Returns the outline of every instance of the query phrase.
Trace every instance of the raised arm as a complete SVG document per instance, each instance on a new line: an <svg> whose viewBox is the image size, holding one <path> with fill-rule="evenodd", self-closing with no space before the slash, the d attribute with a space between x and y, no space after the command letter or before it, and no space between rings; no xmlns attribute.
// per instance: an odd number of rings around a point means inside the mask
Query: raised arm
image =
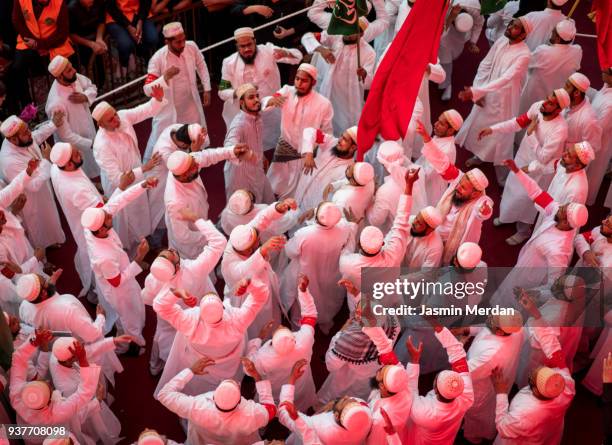
<svg viewBox="0 0 612 445"><path fill-rule="evenodd" d="M125 190L116 189L115 191L106 204L102 207L104 211L114 216L130 203L134 201L146 192L145 184L145 180L138 183L131 186Z"/></svg>
<svg viewBox="0 0 612 445"><path fill-rule="evenodd" d="M184 310L178 303L179 299L169 288L164 292L160 292L155 298L153 302L153 308L158 315L172 326L179 332L188 337L193 333L197 326L199 319L199 315L196 311Z"/></svg>
<svg viewBox="0 0 612 445"><path fill-rule="evenodd" d="M204 277L213 270L215 266L222 256L227 244L227 240L223 234L217 230L214 224L209 220L198 219L195 224L200 233L205 236L207 243L202 252L193 260L188 261L188 268L197 276Z"/></svg>

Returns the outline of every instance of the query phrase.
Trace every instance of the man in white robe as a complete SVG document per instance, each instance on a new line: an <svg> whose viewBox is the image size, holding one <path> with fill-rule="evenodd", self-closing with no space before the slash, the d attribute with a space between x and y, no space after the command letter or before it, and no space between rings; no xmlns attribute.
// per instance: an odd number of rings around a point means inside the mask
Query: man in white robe
<svg viewBox="0 0 612 445"><path fill-rule="evenodd" d="M481 62L472 86L459 93L459 98L464 101L471 101L475 103L456 138L456 142L471 151L474 155L465 166L470 167L477 164L481 161L492 162L496 165L500 165L503 160L511 157L513 148L512 139L500 135L484 140L479 140L478 135L481 130L497 122L505 120L518 114L520 94L530 59L530 51L524 41L526 37L532 30L530 23L523 19L513 19L507 27L503 38L498 39Z"/></svg>
<svg viewBox="0 0 612 445"><path fill-rule="evenodd" d="M183 214L190 223L194 224L205 238L207 243L198 256L193 260L181 257L179 253L173 249L162 250L151 266L151 273L147 276L141 296L146 305L152 306L156 296L167 286L184 289L199 300L204 294L215 291L213 284L208 276L221 258L227 243L226 239L214 226L211 222L198 217L194 212L188 209L183 209ZM149 364L151 373L155 375L159 374L168 358L176 330L158 315Z"/></svg>
<svg viewBox="0 0 612 445"><path fill-rule="evenodd" d="M162 131L170 125L177 123L197 123L206 129L206 122L202 105L206 106L210 105L211 97L211 88L209 72L205 60L196 43L192 41L187 41L182 26L180 22L172 22L165 25L162 32L164 36L166 45L158 50L149 60L144 90L147 95L152 95L151 87L155 85L163 86L167 100L162 107L160 111L153 116L152 128L143 159L148 162L153 153L153 147ZM197 78L199 78L204 90L201 99L198 91ZM205 147L210 142L206 140Z"/></svg>
<svg viewBox="0 0 612 445"><path fill-rule="evenodd" d="M407 242L404 258L401 265L410 269L415 270L440 267L444 246L440 235L436 229L442 222L442 217L439 211L434 207L428 206L410 218L410 233Z"/></svg>
<svg viewBox="0 0 612 445"><path fill-rule="evenodd" d="M485 138L517 132L523 128L529 128L522 140L514 161L522 167L538 184L543 189L547 189L552 179L554 172L554 162L561 156L567 135L567 125L562 116L562 110L569 105L569 98L564 89L557 89L547 96L545 100L534 103L527 113L496 124L481 131L480 137ZM506 181L500 205L500 216L493 221L496 226L508 223L516 223L517 232L505 241L511 245L517 245L529 238L531 225L535 218L537 213L525 191L514 175L510 175Z"/></svg>
<svg viewBox="0 0 612 445"><path fill-rule="evenodd" d="M574 73L567 80L565 87L571 99L571 106L563 114L568 126L568 132L566 144L571 145L585 141L589 143L595 154L595 162L592 166L600 162L606 164L609 160L609 155L603 151L603 147L607 148L607 143L605 145L599 118L586 94L590 86L590 82L588 78L580 73ZM596 180L599 180L600 174L596 169L587 168L587 175L589 183L589 187L597 187Z"/></svg>
<svg viewBox="0 0 612 445"><path fill-rule="evenodd" d="M137 248L134 260L130 260L118 235L113 228L113 217L122 209L136 201L151 188L157 186L156 178L150 178L132 186L120 193L116 193L101 207L90 207L81 214L81 223L84 228L86 244L95 278L97 292L102 305L114 321L118 317L117 324L119 332L130 335L136 345L145 346L145 340L142 333L145 321L145 308L140 296L141 289L135 277L142 271L143 261L149 249L148 243L143 238ZM137 353L137 348L131 346L131 353Z"/></svg>
<svg viewBox="0 0 612 445"><path fill-rule="evenodd" d="M270 296L266 284L256 280L242 280L234 290L233 296L244 300L240 307L232 307L227 298L224 302L213 292L204 295L199 304L196 298L181 289L173 291L167 288L154 299L153 307L158 315L176 329L177 334L154 395L161 401L161 396L164 386L187 364L205 356L214 360L214 365L208 369L208 373L191 381L183 392L192 395L201 394L214 389L225 379L233 379L240 380L242 376L241 359L246 351L247 337L246 332ZM188 308L184 309L178 303L181 299Z"/></svg>
<svg viewBox="0 0 612 445"><path fill-rule="evenodd" d="M375 185L374 180L374 171L372 165L366 162L358 162L348 166L345 173L345 177L330 184L323 192L323 200L329 200L345 211L350 211L357 222L363 221L366 215L366 211L370 205L373 199Z"/></svg>
<svg viewBox="0 0 612 445"><path fill-rule="evenodd" d="M187 442L194 444L215 444L250 445L258 442L260 438L258 430L266 426L276 416L276 410L269 380L262 380L255 369L256 388L259 398L259 403L241 397L239 383L233 380L224 380L217 386L206 392L195 395L187 395L182 392L185 386L196 376L200 376L209 372L211 366L216 366L216 360L206 357L197 361L189 368L184 369L170 380L159 392L159 400L164 406L184 419L188 420Z"/></svg>
<svg viewBox="0 0 612 445"><path fill-rule="evenodd" d="M90 79L76 71L69 60L62 56L56 55L49 65L49 72L55 78L48 93L45 109L47 115L50 119L55 111L61 111L65 112L66 122L57 131L55 135L55 142L68 142L75 146L83 154L83 170L90 179L98 178L100 171L93 156L92 146L96 131L89 107L97 97L97 87Z"/></svg>
<svg viewBox="0 0 612 445"><path fill-rule="evenodd" d="M329 100L313 90L317 77L317 71L315 67L309 64L301 64L296 74L293 86L285 85L270 97L264 98L262 103L264 110L268 107L279 107L282 113L281 122L281 133L272 162L267 174L274 193L281 199L293 195L300 177L304 162L301 157L310 151L310 147L301 147L304 129L311 127L319 129L328 134L332 133L332 121L334 110Z"/></svg>
<svg viewBox="0 0 612 445"><path fill-rule="evenodd" d="M503 8L489 15L486 25L485 35L491 47L498 38L502 37L506 28L516 13L519 9L519 0L511 0L506 3Z"/></svg>
<svg viewBox="0 0 612 445"><path fill-rule="evenodd" d="M525 41L531 52L535 51L538 46L549 41L552 32L557 24L566 18L562 11L562 6L569 0L548 0L547 7L541 11L534 11L529 13L524 16L533 26L533 30Z"/></svg>
<svg viewBox="0 0 612 445"><path fill-rule="evenodd" d="M274 199L274 195L265 171L267 161L264 156L265 146L264 147L265 116L277 109L267 109L265 113L261 112L260 92L254 84L248 83L235 87L234 94L240 105L240 111L234 117L229 125L226 135L224 145L228 146L242 143L249 147L251 154L249 159L238 164L226 163L224 167L225 190L227 199L238 189L247 189L255 195L255 203L271 203Z"/></svg>
<svg viewBox="0 0 612 445"><path fill-rule="evenodd" d="M150 118L158 114L164 105L163 99L165 91L159 86L152 87L154 99L131 109L117 111L107 102L101 102L93 109L92 116L97 122L99 126L93 145L94 156L101 170L101 176L103 189L106 196L110 197L117 188L124 190L130 185L143 180L146 173L152 170L160 161L160 156L155 156L143 164L141 157L134 125ZM141 239L152 233L152 221L148 198L145 194L140 196L133 204L116 215L116 229L122 243L127 249L131 249Z"/></svg>
<svg viewBox="0 0 612 445"><path fill-rule="evenodd" d="M576 32L576 26L573 20L568 19L558 23L553 31L550 41L537 47L533 52L529 64L527 78L524 88L522 89L519 110L519 115L527 112L531 105L555 89L563 87L568 77L580 69L583 54L581 46L573 43Z"/></svg>
<svg viewBox="0 0 612 445"><path fill-rule="evenodd" d="M83 296L88 293L93 284L91 264L88 256L83 227L80 223L81 213L89 207L103 206L104 200L83 169L84 157L80 149L70 143L57 142L52 149L50 158L53 163L51 170L51 179L57 198L64 213L77 247L74 264L82 286L79 297Z"/></svg>
<svg viewBox="0 0 612 445"><path fill-rule="evenodd" d="M223 110L223 118L227 128L231 128L231 123L242 108L239 98L236 94L237 89L242 85L249 83L256 86L261 97L271 96L281 88L281 79L278 64L281 63L293 65L297 64L303 59L300 50L279 47L270 42L258 45L255 38L254 32L250 27L235 29L234 36L237 51L223 60L221 71L221 80L218 92L220 98L224 101ZM276 144L280 135L281 112L276 108L267 113L262 115L263 127L262 143L264 151L273 148Z"/></svg>
<svg viewBox="0 0 612 445"><path fill-rule="evenodd" d="M50 181L50 169L51 165L48 159L51 147L43 143L58 128L64 124L64 113L60 111L53 114L53 119L45 123L33 132L29 131L27 124L15 116L11 116L4 121L0 127L0 131L5 138L0 149L0 174L5 181L10 182L24 170L32 158L39 159L40 163L24 191L26 198L26 203L22 210L24 227L32 244L36 248L44 248L65 242L65 237L55 202Z"/></svg>
<svg viewBox="0 0 612 445"><path fill-rule="evenodd" d="M168 159L167 166L169 171L164 194L164 201L166 210L165 221L168 231L169 246L176 249L182 257L192 259L196 257L202 250L206 242L201 233L190 228L190 223L182 219L180 212L182 208L188 208L194 212L198 218L208 219L208 196L200 175L201 169L226 160L236 160L247 153L248 149L244 144L237 144L233 146L206 150L191 154L181 151L174 152Z"/></svg>

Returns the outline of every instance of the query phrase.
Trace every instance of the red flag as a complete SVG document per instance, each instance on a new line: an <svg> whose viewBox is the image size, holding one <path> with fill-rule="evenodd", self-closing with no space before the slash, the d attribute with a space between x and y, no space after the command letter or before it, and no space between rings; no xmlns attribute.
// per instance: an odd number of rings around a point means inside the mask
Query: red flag
<svg viewBox="0 0 612 445"><path fill-rule="evenodd" d="M362 161L365 153L371 148L377 135L381 134L385 140L396 140L405 136L424 73L428 64L436 62L441 33L446 15L447 1L443 0L416 1L405 22L395 38L376 72L368 97L361 114L358 129L358 145L357 160Z"/></svg>
<svg viewBox="0 0 612 445"><path fill-rule="evenodd" d="M595 18L598 47L598 56L601 70L604 71L612 66L612 5L610 0L594 0L592 7L592 12L595 13Z"/></svg>

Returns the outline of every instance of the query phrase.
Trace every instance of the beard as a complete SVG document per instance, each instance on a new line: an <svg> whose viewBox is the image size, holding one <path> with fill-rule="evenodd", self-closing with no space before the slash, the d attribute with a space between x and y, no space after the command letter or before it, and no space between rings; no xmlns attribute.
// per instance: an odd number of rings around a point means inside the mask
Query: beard
<svg viewBox="0 0 612 445"><path fill-rule="evenodd" d="M261 111L261 103L259 103L256 107L252 108L249 108L249 107L245 105L245 108L247 112L256 113Z"/></svg>
<svg viewBox="0 0 612 445"><path fill-rule="evenodd" d="M180 180L179 181L183 183L190 183L196 180L199 176L199 169L192 174L185 178Z"/></svg>
<svg viewBox="0 0 612 445"><path fill-rule="evenodd" d="M307 95L312 91L312 87L310 87L306 92L302 92L296 89L296 95L299 97L303 97Z"/></svg>
<svg viewBox="0 0 612 445"><path fill-rule="evenodd" d="M468 200L467 198L461 197L457 195L457 191L455 190L453 193L452 201L453 205L460 206L461 206L467 202Z"/></svg>
<svg viewBox="0 0 612 445"><path fill-rule="evenodd" d="M426 234L426 230L420 232L416 232L411 226L410 232L412 237L418 237L416 238L424 237Z"/></svg>
<svg viewBox="0 0 612 445"><path fill-rule="evenodd" d="M246 65L252 65L254 62L255 58L257 54L257 49L256 47L252 55L247 57L246 57L239 53L240 58L241 58Z"/></svg>
<svg viewBox="0 0 612 445"><path fill-rule="evenodd" d="M46 290L48 297L51 297L55 295L56 291L56 287L54 284L50 283L49 283L46 288Z"/></svg>
<svg viewBox="0 0 612 445"><path fill-rule="evenodd" d="M561 222L560 221L560 219L557 213L556 215L555 213L554 220L557 223Z"/></svg>
<svg viewBox="0 0 612 445"><path fill-rule="evenodd" d="M74 166L75 164L75 169L79 169L83 164L83 159L81 159L78 163L73 161Z"/></svg>
<svg viewBox="0 0 612 445"><path fill-rule="evenodd" d="M336 157L343 159L348 159L352 158L352 154L348 154L351 152L347 151L342 151L338 149L338 146L334 146L332 149L332 154Z"/></svg>
<svg viewBox="0 0 612 445"><path fill-rule="evenodd" d="M18 142L16 145L23 148L24 147L28 147L33 144L33 140L30 136L30 138L28 141L24 142L20 140Z"/></svg>
<svg viewBox="0 0 612 445"><path fill-rule="evenodd" d="M75 72L71 78L63 77L64 82L68 83L69 84L73 84L77 79L77 75Z"/></svg>

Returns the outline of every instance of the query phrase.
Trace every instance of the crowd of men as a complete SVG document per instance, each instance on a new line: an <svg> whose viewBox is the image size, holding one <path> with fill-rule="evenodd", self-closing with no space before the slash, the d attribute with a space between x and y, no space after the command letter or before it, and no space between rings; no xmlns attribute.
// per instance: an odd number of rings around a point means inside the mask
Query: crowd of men
<svg viewBox="0 0 612 445"><path fill-rule="evenodd" d="M587 231L588 207L595 201L611 156L612 68L602 71L604 86L596 92L581 70L582 49L575 43L576 23L561 12L566 0L548 0L547 8L516 17L520 2L510 0L502 10L483 18L478 0L454 0L448 11L440 43L439 63L427 66L405 138L393 142L379 139L363 161L356 162L358 119L377 67L415 3L404 0L372 0L373 20L359 19L359 34L340 36L326 33L331 16L327 0L317 0L307 16L322 31L301 36L310 64L300 50L257 41L252 27L234 30L236 52L223 59L219 89L227 131L223 147L211 148L203 107L211 102L212 87L208 67L196 44L187 40L181 22L163 26L164 46L149 59L142 106L118 110L108 101L96 101L97 86L77 71L65 54L50 54L48 70L54 79L44 108L49 120L33 130L16 114L1 122L0 196L0 329L12 337L13 358L0 377L11 405L0 410L4 422L28 426L67 426L69 438L29 437L25 442L68 445L120 442L122 420L113 410L113 398L131 396L109 392L123 367L118 355L137 356L150 350L149 371L160 379L152 396L180 419L190 445L279 443L259 434L276 418L290 433L285 443L311 445L453 444L459 434L467 443L560 444L566 414L576 393L576 374L586 375L580 383L610 404L612 364L609 307L602 305L603 328L586 328L584 308L606 295L612 256L612 215ZM522 246L517 262L491 298L517 310L488 316L482 323L450 328L435 317L404 319L388 312L375 313L368 295L361 296L362 268L411 268L411 279L482 281L488 275L480 244L483 224L493 216L495 205L500 210L492 225L516 224L516 232L505 243ZM483 28L490 45L470 86L457 93L460 100L474 103L468 117L451 108L431 117L428 82L437 83L444 98L450 99L453 64L463 51L484 52L477 44ZM73 261L82 288L76 297L55 287L62 272L47 261L46 251L64 244L71 234L77 246ZM223 162L226 205L216 223L209 219L209 198L201 176L202 169ZM324 358L328 375L317 389L311 365L316 331L332 338ZM147 427L135 441L140 445L174 444L173 439ZM152 118L152 130L142 156L135 126ZM143 337L146 304L157 314L154 338ZM291 84L281 85L280 63L298 67ZM256 397L246 399L240 389L245 375L255 380ZM473 153L463 169L456 165L457 143ZM491 180L504 187L500 203L486 195ZM434 375L431 391L419 394L419 374ZM595 284L574 266L601 272ZM492 162L496 174L490 178L477 166ZM97 305L92 319L79 297ZM70 234L65 233L59 214L63 212Z"/></svg>

